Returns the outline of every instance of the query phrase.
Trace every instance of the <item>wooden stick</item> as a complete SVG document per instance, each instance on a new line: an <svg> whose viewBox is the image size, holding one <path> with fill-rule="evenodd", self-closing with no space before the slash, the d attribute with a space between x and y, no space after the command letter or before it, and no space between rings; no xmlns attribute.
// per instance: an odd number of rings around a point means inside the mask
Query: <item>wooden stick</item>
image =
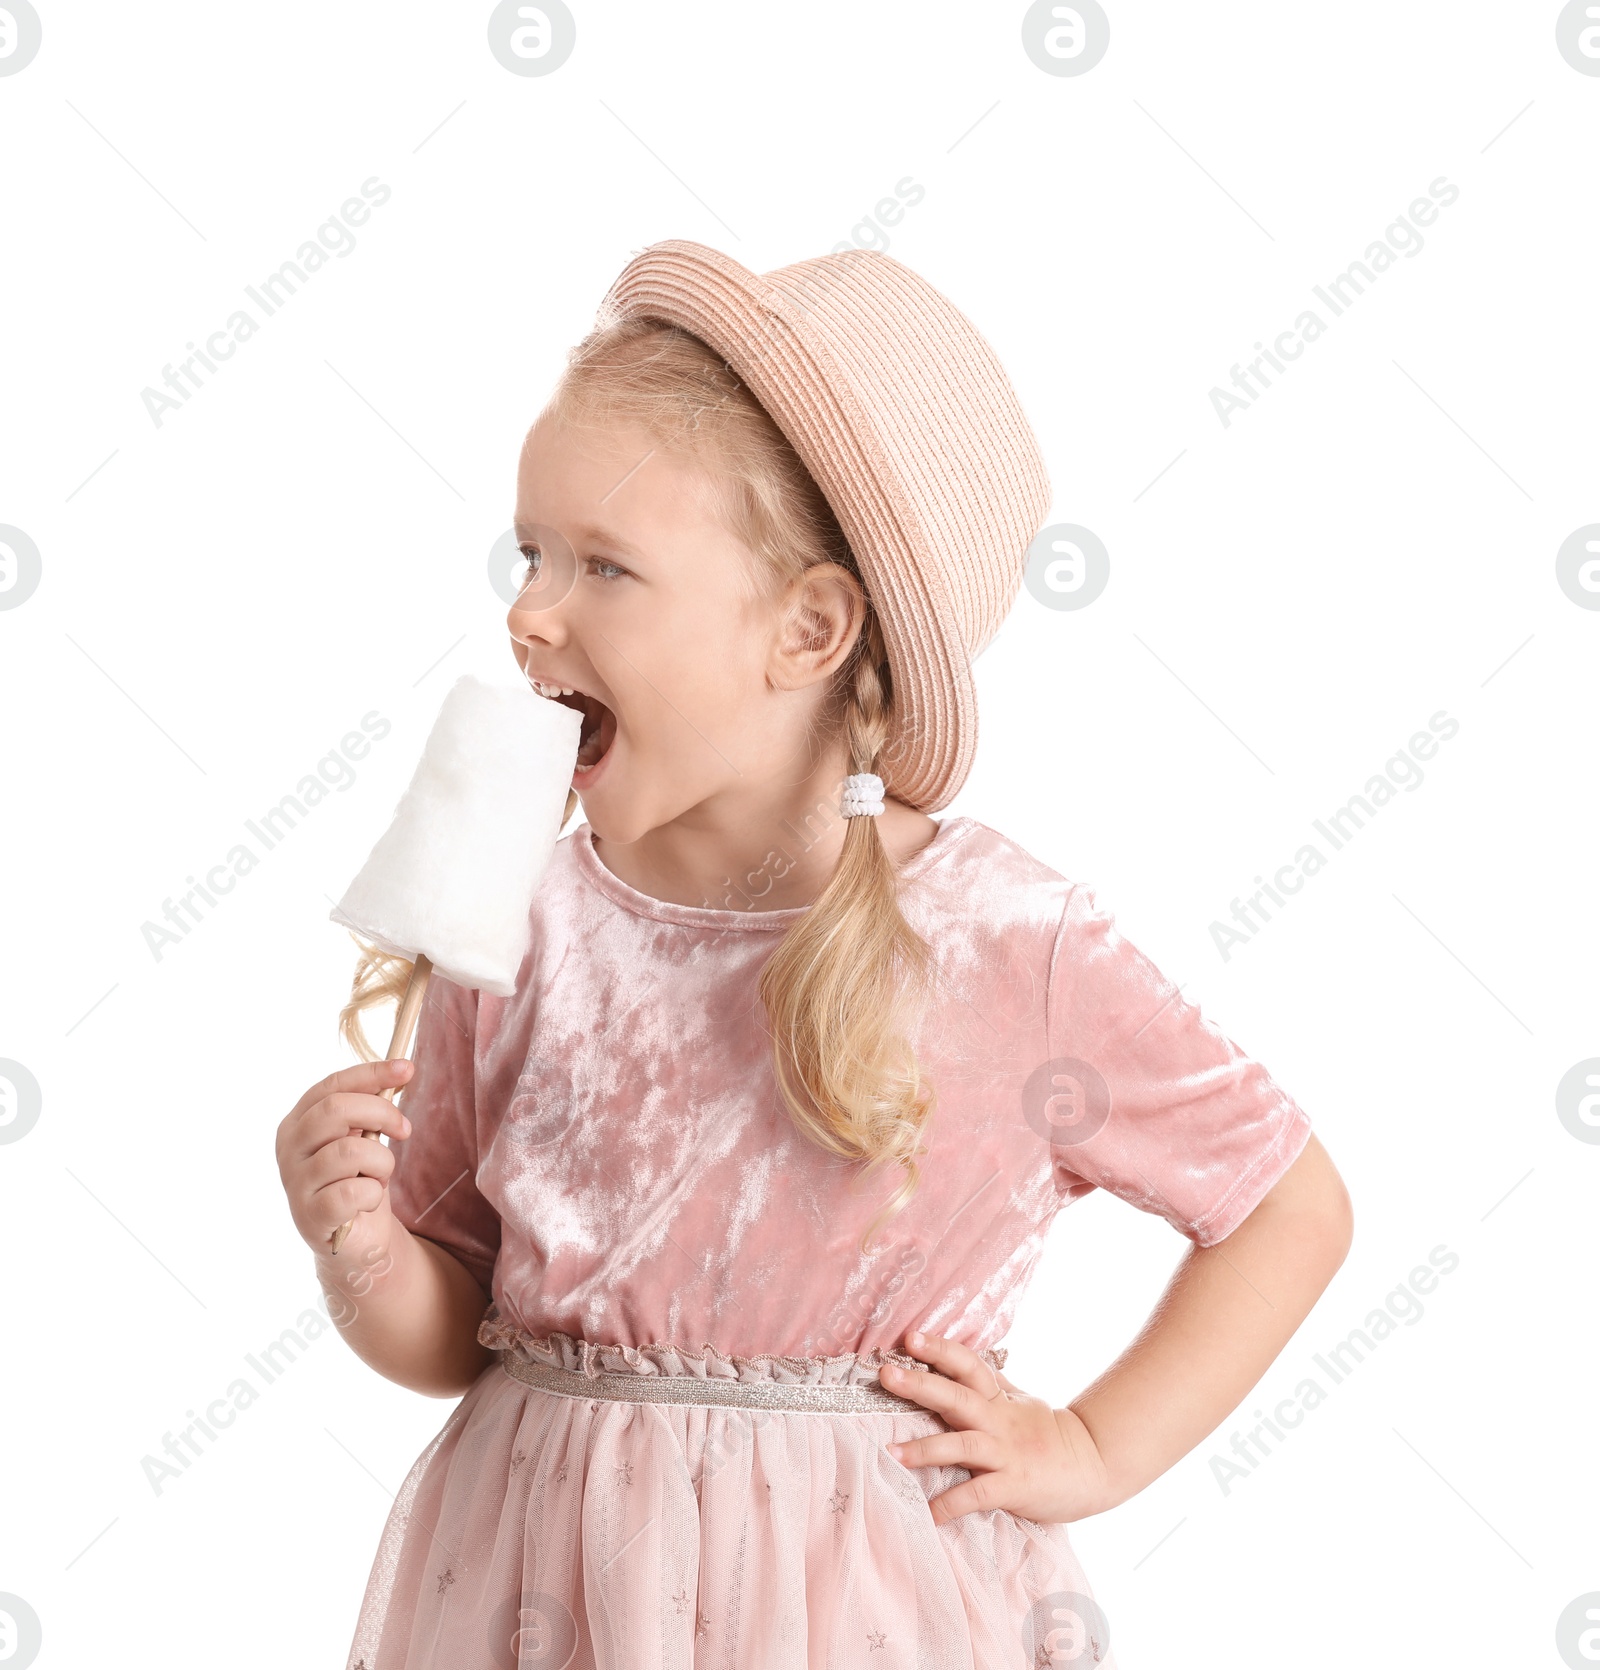
<svg viewBox="0 0 1600 1670"><path fill-rule="evenodd" d="M433 966L429 958L420 953L415 958L409 982L397 1010L392 1036L385 1059L392 1060L404 1057L409 1050L422 1007ZM338 1227L331 1238L331 1253L338 1253L354 1223L353 1219ZM378 1094L392 1103L401 1087L391 1085ZM375 1131L364 1131L362 1136L378 1139L381 1134Z"/></svg>

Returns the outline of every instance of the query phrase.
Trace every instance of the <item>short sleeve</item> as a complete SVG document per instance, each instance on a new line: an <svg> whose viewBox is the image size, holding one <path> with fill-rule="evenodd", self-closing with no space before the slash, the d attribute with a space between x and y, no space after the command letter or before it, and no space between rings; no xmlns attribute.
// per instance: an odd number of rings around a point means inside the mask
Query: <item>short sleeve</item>
<svg viewBox="0 0 1600 1670"><path fill-rule="evenodd" d="M436 1243L456 1257L489 1293L501 1235L501 1218L478 1187L479 1146L476 1117L474 1045L478 994L435 973L430 979L411 1054L414 1074L398 1097L399 1106L413 1124L411 1136L391 1142L397 1161L388 1186L391 1206L399 1222L414 1233Z"/></svg>
<svg viewBox="0 0 1600 1670"><path fill-rule="evenodd" d="M1201 1247L1219 1243L1243 1221L1299 1155L1311 1135L1310 1119L1268 1073L1211 1023L1121 932L1090 886L1077 883L1068 895L1053 950L1046 1010L1050 1059L1032 1080L1030 1117L1051 1138L1053 1170L1061 1205L1097 1186L1166 1220Z"/></svg>

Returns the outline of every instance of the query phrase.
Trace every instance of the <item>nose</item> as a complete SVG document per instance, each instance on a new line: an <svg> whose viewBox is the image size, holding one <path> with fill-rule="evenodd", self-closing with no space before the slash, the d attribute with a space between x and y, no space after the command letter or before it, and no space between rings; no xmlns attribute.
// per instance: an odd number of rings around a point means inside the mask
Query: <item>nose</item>
<svg viewBox="0 0 1600 1670"><path fill-rule="evenodd" d="M529 586L511 603L507 616L508 629L515 640L530 642L536 639L548 642L566 638L568 629L567 612L564 599L551 604L538 599L534 586Z"/></svg>
<svg viewBox="0 0 1600 1670"><path fill-rule="evenodd" d="M560 605L530 609L521 607L520 600L508 610L507 621L514 659L525 674L531 659L560 651L569 641L570 634L567 619L567 611Z"/></svg>
<svg viewBox="0 0 1600 1670"><path fill-rule="evenodd" d="M535 646L560 647L568 642L570 633L570 598L576 577L576 557L567 541L552 528L532 529L526 542L535 555L519 578L521 589L508 610L507 623L519 664L526 663L526 650Z"/></svg>

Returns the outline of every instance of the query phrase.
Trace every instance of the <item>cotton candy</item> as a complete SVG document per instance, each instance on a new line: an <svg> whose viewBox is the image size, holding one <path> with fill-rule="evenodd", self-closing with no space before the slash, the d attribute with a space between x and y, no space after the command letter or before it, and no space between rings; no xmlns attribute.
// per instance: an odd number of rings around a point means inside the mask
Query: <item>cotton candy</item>
<svg viewBox="0 0 1600 1670"><path fill-rule="evenodd" d="M535 693L527 683L490 683L469 674L461 676L447 694L412 779L387 829L329 917L384 949L412 960L427 955L438 974L464 987L503 997L514 995L517 974L528 948L532 899L555 850L576 759L583 716L578 711Z"/></svg>

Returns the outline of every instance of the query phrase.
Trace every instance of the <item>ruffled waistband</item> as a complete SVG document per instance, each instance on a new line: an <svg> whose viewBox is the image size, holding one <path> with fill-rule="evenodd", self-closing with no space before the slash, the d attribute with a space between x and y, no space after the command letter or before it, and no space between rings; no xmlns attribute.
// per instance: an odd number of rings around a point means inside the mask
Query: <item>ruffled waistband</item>
<svg viewBox="0 0 1600 1670"><path fill-rule="evenodd" d="M760 1354L748 1356L721 1353L707 1342L697 1350L660 1341L640 1346L602 1343L554 1330L537 1337L501 1315L492 1303L478 1329L478 1342L520 1363L594 1377L622 1375L690 1377L704 1381L770 1382L785 1385L846 1386L879 1386L879 1368L890 1362L912 1371L928 1372L928 1365L907 1353L882 1348L830 1356ZM996 1370L1002 1369L1008 1355L1005 1347L989 1347L978 1354Z"/></svg>

